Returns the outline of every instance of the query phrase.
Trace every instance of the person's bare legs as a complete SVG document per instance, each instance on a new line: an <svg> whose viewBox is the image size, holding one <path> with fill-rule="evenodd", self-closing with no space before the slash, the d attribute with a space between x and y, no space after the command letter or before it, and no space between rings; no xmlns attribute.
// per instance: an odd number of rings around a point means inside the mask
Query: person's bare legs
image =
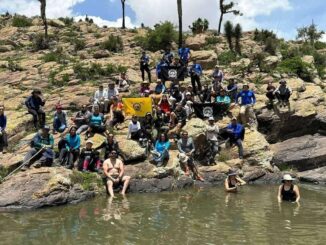
<svg viewBox="0 0 326 245"><path fill-rule="evenodd" d="M107 183L109 193L112 198L116 197L114 196L113 185L113 181L112 180L108 180Z"/></svg>
<svg viewBox="0 0 326 245"><path fill-rule="evenodd" d="M130 176L125 176L122 178L123 184L123 188L121 194L124 195L125 195L125 193L129 185L130 180Z"/></svg>

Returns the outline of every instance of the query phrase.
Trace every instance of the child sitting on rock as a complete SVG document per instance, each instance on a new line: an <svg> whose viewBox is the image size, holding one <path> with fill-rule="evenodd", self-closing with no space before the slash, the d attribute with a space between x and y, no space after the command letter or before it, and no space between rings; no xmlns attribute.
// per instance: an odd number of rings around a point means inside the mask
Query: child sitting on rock
<svg viewBox="0 0 326 245"><path fill-rule="evenodd" d="M86 147L81 150L81 152L79 160L79 164L78 169L83 172L92 171L98 172L100 170L101 166L101 162L99 156L99 152L92 148L93 146L93 141L89 140L87 140L86 143Z"/></svg>

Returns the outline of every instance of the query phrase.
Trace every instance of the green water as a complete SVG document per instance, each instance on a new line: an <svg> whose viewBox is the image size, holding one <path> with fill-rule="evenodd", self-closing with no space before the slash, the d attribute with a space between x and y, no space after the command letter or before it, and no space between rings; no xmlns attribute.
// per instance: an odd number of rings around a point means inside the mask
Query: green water
<svg viewBox="0 0 326 245"><path fill-rule="evenodd" d="M306 244L326 244L326 188L310 186L301 188L302 199L300 206L289 203L278 204L276 198L277 186L244 186L238 194L226 194L221 187L208 189L190 189L178 192L151 194L130 194L124 200L120 197L112 201L106 197L102 197L80 204L19 213L0 213L0 244L147 244Z"/></svg>

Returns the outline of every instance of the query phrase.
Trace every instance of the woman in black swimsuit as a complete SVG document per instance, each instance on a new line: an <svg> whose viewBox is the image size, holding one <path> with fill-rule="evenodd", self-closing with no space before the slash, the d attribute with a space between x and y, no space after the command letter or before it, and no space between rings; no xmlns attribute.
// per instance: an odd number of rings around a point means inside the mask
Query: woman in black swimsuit
<svg viewBox="0 0 326 245"><path fill-rule="evenodd" d="M237 192L237 187L246 184L246 182L239 177L236 172L230 169L228 173L228 177L226 179L224 184L225 188L225 191L230 192Z"/></svg>
<svg viewBox="0 0 326 245"><path fill-rule="evenodd" d="M293 180L295 180L289 174L285 174L282 181L283 183L283 184L279 186L278 195L278 200L279 202L286 201L296 202L298 203L300 199L300 194L298 186L293 184Z"/></svg>

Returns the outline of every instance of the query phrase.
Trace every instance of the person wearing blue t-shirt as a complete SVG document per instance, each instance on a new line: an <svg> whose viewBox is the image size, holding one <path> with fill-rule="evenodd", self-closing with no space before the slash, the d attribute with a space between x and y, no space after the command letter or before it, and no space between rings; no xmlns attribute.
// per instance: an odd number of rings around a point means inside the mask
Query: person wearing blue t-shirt
<svg viewBox="0 0 326 245"><path fill-rule="evenodd" d="M200 64L195 60L194 60L190 70L191 77L191 81L193 89L194 94L197 94L197 91L200 93L201 89L202 89L200 79L201 74L202 76L202 68ZM197 90L196 86L196 82L197 84L198 90Z"/></svg>
<svg viewBox="0 0 326 245"><path fill-rule="evenodd" d="M146 72L147 73L149 82L151 83L151 74L149 66L150 59L148 55L147 55L145 51L144 52L143 50L142 55L140 58L140 68L142 76L142 81L145 81L145 70Z"/></svg>
<svg viewBox="0 0 326 245"><path fill-rule="evenodd" d="M241 122L244 126L248 124L252 126L256 126L257 125L256 121L256 117L253 110L253 107L256 102L256 100L255 95L253 91L249 90L249 85L245 83L244 85L243 83L243 89L237 94L235 103L240 105L240 114ZM239 103L239 99L241 99L240 101Z"/></svg>
<svg viewBox="0 0 326 245"><path fill-rule="evenodd" d="M241 160L243 157L243 147L242 142L244 138L245 129L244 128L241 124L237 122L237 118L235 117L233 117L231 123L227 126L226 130L228 134L228 139L226 143L226 145L229 147L233 147L231 146L235 145L238 147L239 157Z"/></svg>
<svg viewBox="0 0 326 245"><path fill-rule="evenodd" d="M159 138L156 142L154 151L150 152L153 154L153 162L159 167L163 165L169 158L169 154L170 142L166 135L165 134L161 134Z"/></svg>
<svg viewBox="0 0 326 245"><path fill-rule="evenodd" d="M185 46L185 45L184 43L180 49L179 47L178 54L183 65L188 65L189 59L190 61L191 54L190 49Z"/></svg>
<svg viewBox="0 0 326 245"><path fill-rule="evenodd" d="M0 105L0 152L2 151L3 154L7 153L8 142L7 139L7 135L5 130L7 125L7 118L5 114L4 113L4 109L5 109L3 105Z"/></svg>
<svg viewBox="0 0 326 245"><path fill-rule="evenodd" d="M93 113L90 115L89 120L89 126L85 136L86 141L88 138L92 136L96 133L102 134L105 132L106 128L105 124L104 123L104 118L103 114L99 112L99 107L98 105L94 105L93 109Z"/></svg>

